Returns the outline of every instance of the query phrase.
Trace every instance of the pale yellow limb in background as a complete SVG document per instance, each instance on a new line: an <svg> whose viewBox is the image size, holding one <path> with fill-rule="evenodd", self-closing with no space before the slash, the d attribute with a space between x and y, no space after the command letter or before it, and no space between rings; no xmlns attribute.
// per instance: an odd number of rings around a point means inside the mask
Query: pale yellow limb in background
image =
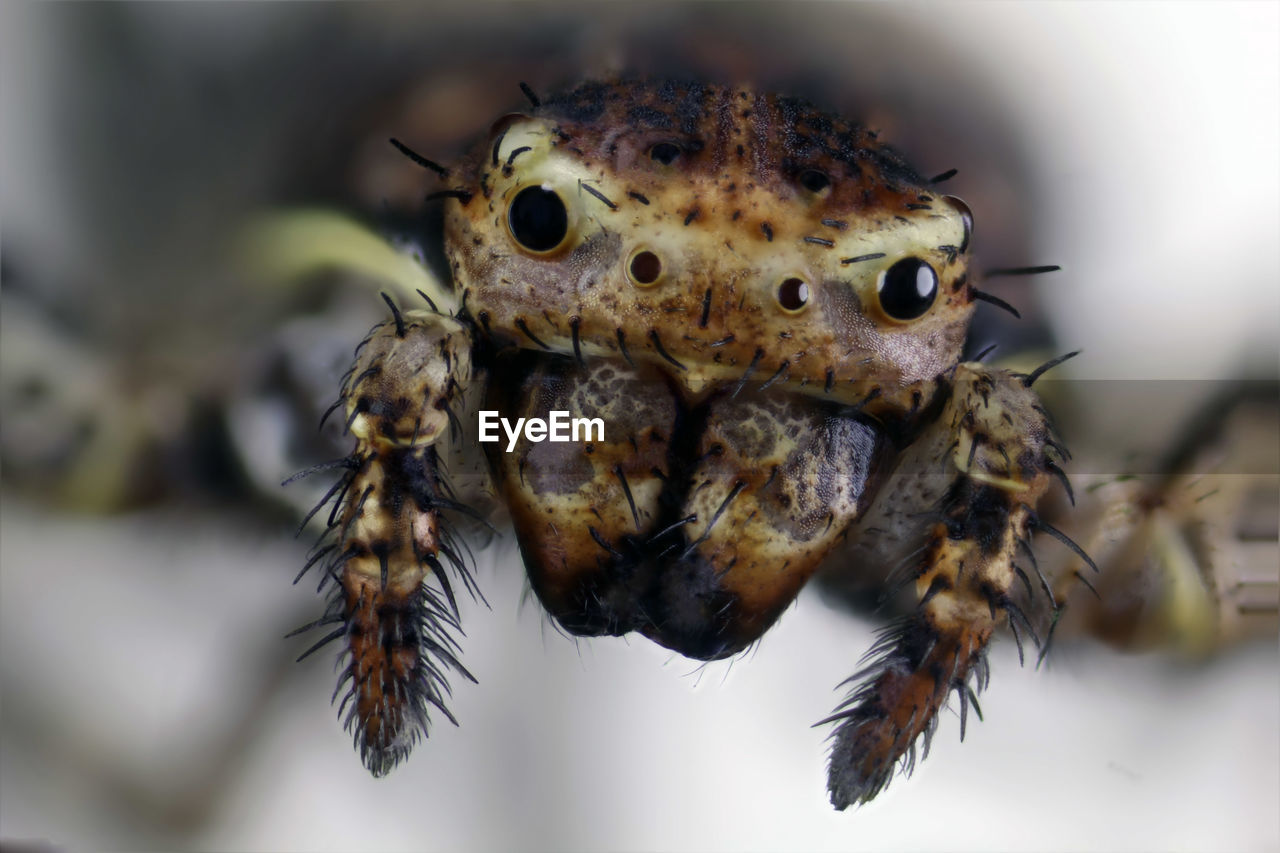
<svg viewBox="0 0 1280 853"><path fill-rule="evenodd" d="M451 289L415 258L396 249L383 238L352 218L324 209L297 209L262 214L250 220L240 233L235 250L235 259L254 275L273 282L284 282L327 269L345 270L385 282L400 301L412 304L419 300L418 291L424 293L446 314L457 313L457 301Z"/></svg>

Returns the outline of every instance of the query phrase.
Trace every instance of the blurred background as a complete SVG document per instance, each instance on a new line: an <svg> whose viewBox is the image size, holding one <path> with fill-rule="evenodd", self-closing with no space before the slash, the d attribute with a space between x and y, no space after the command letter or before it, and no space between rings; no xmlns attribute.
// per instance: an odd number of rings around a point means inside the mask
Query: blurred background
<svg viewBox="0 0 1280 853"><path fill-rule="evenodd" d="M435 184L385 143L391 135L446 163L498 116L523 104L517 82L541 91L614 69L701 76L803 94L877 126L927 175L960 169L946 186L975 209L979 266L1063 265L1061 274L989 283L1028 318L1016 327L981 309L973 343L1075 350L1068 439L1088 474L1116 475L1118 462L1163 450L1186 415L1230 380L1276 378L1280 317L1280 5L1252 4L969 4L387 5L17 4L0 5L0 402L0 836L86 849L1275 849L1280 842L1280 663L1275 634L1193 662L1162 652L1123 656L1090 641L1063 644L1049 669L1020 668L1010 642L996 644L983 724L970 721L964 745L948 712L927 762L868 806L837 815L826 802L824 718L874 635L874 620L852 617L809 591L746 659L700 667L641 640L570 641L550 629L529 601L510 535L480 553L477 573L491 608L463 601L464 660L481 684L454 684L459 729L444 724L388 779L368 777L327 701L335 676L324 654L293 664L307 642L280 637L320 613L311 585L289 586L310 542L292 535L318 484L277 485L289 473L342 452L333 435L314 430L356 343L384 311L368 285L331 275L295 288L263 285L228 262L228 248L252 213L289 204L349 209L431 264L431 221L420 200ZM1232 464L1279 487L1274 419L1263 424L1264 451Z"/></svg>

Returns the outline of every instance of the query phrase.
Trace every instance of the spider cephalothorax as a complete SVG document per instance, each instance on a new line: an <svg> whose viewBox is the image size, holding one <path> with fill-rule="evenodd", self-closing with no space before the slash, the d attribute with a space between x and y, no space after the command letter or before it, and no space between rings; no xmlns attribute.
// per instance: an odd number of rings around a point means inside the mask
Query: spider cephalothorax
<svg viewBox="0 0 1280 853"><path fill-rule="evenodd" d="M828 400L856 404L875 394L874 409L909 408L911 391L923 389L957 363L973 302L966 281L969 216L963 204L938 194L868 131L819 112L801 101L730 88L667 84L649 87L589 86L545 104L532 115L502 119L458 176L476 197L448 210L447 246L457 286L469 311L489 333L523 347L658 364L694 394L718 382L758 379Z"/></svg>
<svg viewBox="0 0 1280 853"><path fill-rule="evenodd" d="M797 100L738 88L686 83L596 82L502 119L459 165L441 172L447 180L444 240L456 298L451 310L399 310L362 345L341 398L358 445L338 488L322 562L337 582L330 615L347 643L350 721L370 769L385 773L425 728L427 704L442 707L444 669L463 670L445 629L457 623L449 574L466 574L462 555L442 523L455 510L435 450L448 428L476 418L475 405L522 423L553 421L555 413L602 424L604 431L561 443L531 429L485 447L537 596L560 625L578 635L641 633L691 658L732 656L762 636L824 560L849 560L845 540L860 546L847 572L880 573L891 565L915 592L915 607L887 633L849 700L838 711L829 790L838 809L874 797L932 727L951 690L966 708L986 677L984 650L997 624L1020 615L1010 594L1020 575L1012 560L1038 522L1033 508L1050 483L1057 448L1027 377L959 360L977 292L968 270L972 218L962 201L939 194L869 131Z"/></svg>

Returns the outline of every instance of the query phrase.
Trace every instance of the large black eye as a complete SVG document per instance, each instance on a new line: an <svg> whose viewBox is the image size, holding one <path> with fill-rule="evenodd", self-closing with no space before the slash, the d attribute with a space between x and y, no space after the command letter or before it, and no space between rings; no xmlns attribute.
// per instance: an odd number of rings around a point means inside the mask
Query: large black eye
<svg viewBox="0 0 1280 853"><path fill-rule="evenodd" d="M566 237L568 230L568 214L564 203L554 191L546 190L539 186L531 186L520 191L510 204L508 211L508 225L512 235L521 246L533 252L547 252L559 246Z"/></svg>
<svg viewBox="0 0 1280 853"><path fill-rule="evenodd" d="M881 273L877 287L881 308L892 319L903 321L916 319L928 311L936 298L938 287L937 275L929 264L917 258L911 257L899 261Z"/></svg>
<svg viewBox="0 0 1280 853"><path fill-rule="evenodd" d="M677 144L670 142L659 142L651 147L649 151L650 158L661 165L669 166L678 158L681 153L681 148Z"/></svg>

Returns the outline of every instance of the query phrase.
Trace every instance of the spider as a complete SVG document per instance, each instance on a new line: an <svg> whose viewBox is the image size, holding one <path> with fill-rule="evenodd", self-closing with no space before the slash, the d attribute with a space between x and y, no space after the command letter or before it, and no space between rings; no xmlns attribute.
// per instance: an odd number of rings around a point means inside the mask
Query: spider
<svg viewBox="0 0 1280 853"><path fill-rule="evenodd" d="M509 440L484 443L497 497L510 513L532 588L558 626L574 635L642 635L691 659L716 660L738 654L762 637L824 561L914 591L914 603L885 631L837 712L828 788L836 809L871 800L932 736L940 710L956 692L963 721L989 676L984 652L998 626L1036 633L1015 595L1018 585L1054 595L1029 548L1032 534L1047 530L1092 566L1087 554L1037 515L1036 506L1055 478L1071 491L1060 464L1068 458L1031 386L1067 355L1022 374L959 358L977 302L1004 303L978 289L968 262L974 218L962 200L941 194L871 131L791 97L704 83L620 79L587 83L543 102L526 88L531 110L503 118L460 164L446 169L395 141L402 152L445 181L445 250L454 286L421 293L423 306L406 310L384 295L392 315L362 342L335 406L357 444L316 513L329 505L327 531L304 570L318 566L330 605L313 627L334 625L311 650L342 641L341 710L370 772L383 776L427 733L429 708L446 715L447 674L471 677L461 660L455 585L479 595L450 515L477 513L451 492L442 462L442 444L488 418L502 420ZM556 440L556 418L603 426L583 440Z"/></svg>

